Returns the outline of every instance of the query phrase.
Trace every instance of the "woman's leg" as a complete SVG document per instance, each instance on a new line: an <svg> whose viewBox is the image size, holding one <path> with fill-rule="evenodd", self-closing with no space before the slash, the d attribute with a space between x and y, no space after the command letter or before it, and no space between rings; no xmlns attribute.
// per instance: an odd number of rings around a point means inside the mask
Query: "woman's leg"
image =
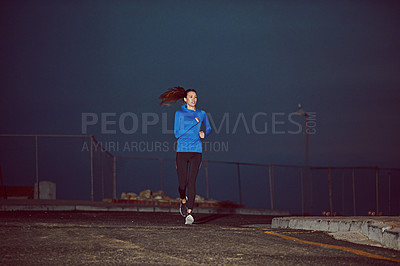
<svg viewBox="0 0 400 266"><path fill-rule="evenodd" d="M196 189L195 189L198 172L201 165L202 159L202 154L200 153L191 153L191 155L189 161L189 167L188 188L188 201L187 205L188 209L188 213L190 213L193 209L196 193Z"/></svg>
<svg viewBox="0 0 400 266"><path fill-rule="evenodd" d="M178 189L180 196L181 200L187 201L186 200L186 193L187 173L188 161L187 154L184 152L177 152L176 157L176 166L178 178L178 182L179 186Z"/></svg>

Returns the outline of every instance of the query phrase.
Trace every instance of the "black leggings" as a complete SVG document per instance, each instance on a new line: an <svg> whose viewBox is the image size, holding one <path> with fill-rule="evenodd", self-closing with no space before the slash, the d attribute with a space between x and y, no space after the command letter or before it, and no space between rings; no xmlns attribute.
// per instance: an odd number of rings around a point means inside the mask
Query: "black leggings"
<svg viewBox="0 0 400 266"><path fill-rule="evenodd" d="M185 199L186 195L186 187L188 187L188 198L187 205L188 209L193 209L194 202L196 194L196 190L195 187L197 175L202 161L202 153L192 152L177 152L176 157L176 164L179 186L178 191L181 199ZM186 174L189 166L189 175Z"/></svg>

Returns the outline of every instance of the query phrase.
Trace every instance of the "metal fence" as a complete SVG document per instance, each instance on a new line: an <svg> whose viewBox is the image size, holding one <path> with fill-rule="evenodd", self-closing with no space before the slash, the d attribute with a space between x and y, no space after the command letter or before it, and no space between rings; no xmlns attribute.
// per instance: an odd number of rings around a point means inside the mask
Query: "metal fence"
<svg viewBox="0 0 400 266"><path fill-rule="evenodd" d="M310 167L310 213L316 213L329 212L330 214L335 213L343 215L399 215L400 211L400 200L398 193L400 186L400 168L360 167Z"/></svg>
<svg viewBox="0 0 400 266"><path fill-rule="evenodd" d="M106 197L111 198L116 198L115 189L116 176L115 167L115 157L101 146L93 136L87 135L8 135L2 134L0 137L0 155L1 185L8 186L36 186L39 192L39 181L48 181L56 183L57 189L57 198L62 199L87 200L101 200Z"/></svg>
<svg viewBox="0 0 400 266"><path fill-rule="evenodd" d="M203 158L197 181L197 193L208 199L212 198L221 201L229 201L244 205L248 208L273 209L286 210L293 214L334 215L400 215L400 200L396 193L400 185L400 168L358 167L310 167L307 173L304 166L272 164L257 164L253 163L216 161ZM7 186L27 185L31 186L41 181L51 181L57 183L57 199L101 201L106 198L119 198L122 192L139 192L146 189L154 191L162 190L173 199L178 196L177 189L178 185L174 158L150 158L117 156L110 153L93 136L87 135L0 135L0 162L3 184Z"/></svg>

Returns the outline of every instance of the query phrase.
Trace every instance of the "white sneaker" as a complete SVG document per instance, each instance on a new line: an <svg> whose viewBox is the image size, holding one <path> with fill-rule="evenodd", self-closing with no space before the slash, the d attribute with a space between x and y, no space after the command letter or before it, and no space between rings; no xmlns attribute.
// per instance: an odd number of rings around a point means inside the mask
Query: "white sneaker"
<svg viewBox="0 0 400 266"><path fill-rule="evenodd" d="M193 224L194 220L193 216L190 214L188 214L185 219L185 224L189 225Z"/></svg>

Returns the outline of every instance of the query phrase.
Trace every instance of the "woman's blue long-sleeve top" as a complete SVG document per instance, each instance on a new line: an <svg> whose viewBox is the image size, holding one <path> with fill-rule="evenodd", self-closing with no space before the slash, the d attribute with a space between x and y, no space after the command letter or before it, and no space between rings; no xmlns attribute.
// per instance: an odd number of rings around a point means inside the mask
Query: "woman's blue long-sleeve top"
<svg viewBox="0 0 400 266"><path fill-rule="evenodd" d="M181 106L181 110L176 111L175 115L174 130L175 137L177 138L177 152L197 152L202 153L202 143L199 134L201 123L205 124L206 131L204 132L206 138L211 132L211 127L208 120L206 113L202 110L195 108L195 111L188 109L186 104ZM197 116L199 118L200 122L195 121Z"/></svg>

